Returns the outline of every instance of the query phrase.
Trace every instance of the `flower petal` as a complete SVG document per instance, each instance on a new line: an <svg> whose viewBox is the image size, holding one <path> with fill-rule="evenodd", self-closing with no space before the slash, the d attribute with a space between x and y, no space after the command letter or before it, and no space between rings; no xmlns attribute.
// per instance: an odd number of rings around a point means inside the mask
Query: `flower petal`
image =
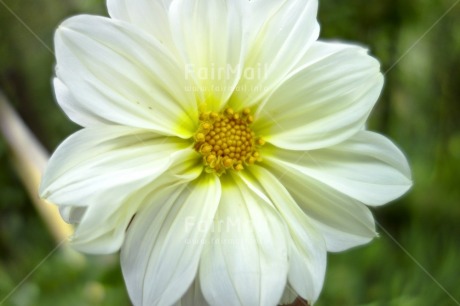
<svg viewBox="0 0 460 306"><path fill-rule="evenodd" d="M97 198L102 197L108 202L139 188L152 181L167 169L170 163L170 155L189 146L188 142L176 137L168 137L160 136L148 131L119 126L103 126L83 129L72 135L61 144L51 157L41 183L40 195L50 201L59 205L65 205L86 206Z"/></svg>
<svg viewBox="0 0 460 306"><path fill-rule="evenodd" d="M188 138L195 132L197 117L197 108L195 99L193 94L185 91L186 85L183 72L168 50L157 41L127 23L101 17L80 15L69 19L62 23L56 32L55 39L57 63L57 78L65 85L74 99L81 105L78 109L86 113L90 116L103 117L105 121L117 124L149 129L165 135L172 135ZM76 122L81 124L86 122Z"/></svg>
<svg viewBox="0 0 460 306"><path fill-rule="evenodd" d="M171 305L178 301L187 290L195 278L203 243L211 225L218 205L221 192L221 188L218 177L212 175L204 174L198 179L188 184L162 188L151 194L148 203L137 213L128 230L126 241L122 248L121 255L121 265L129 293L134 305Z"/></svg>
<svg viewBox="0 0 460 306"><path fill-rule="evenodd" d="M63 220L68 223L71 224L79 223L81 220L86 210L86 207L65 206L60 206L59 209L60 214Z"/></svg>
<svg viewBox="0 0 460 306"><path fill-rule="evenodd" d="M121 245L127 225L148 191L152 188L150 185L179 158L184 166L193 164L193 159L198 160L197 154L189 147L189 143L179 138L159 136L142 130L119 126L103 126L95 128L86 128L74 134L62 143L51 157L40 186L40 196L60 206L61 213L66 221L78 224L72 239L74 246L80 250L91 253L110 253L116 251Z"/></svg>
<svg viewBox="0 0 460 306"><path fill-rule="evenodd" d="M107 6L109 14L112 18L128 22L138 27L154 37L169 48L173 47L172 37L169 23L168 14L169 7L172 0L107 0Z"/></svg>
<svg viewBox="0 0 460 306"><path fill-rule="evenodd" d="M264 152L264 164L280 181L287 189L296 202L311 220L315 226L322 234L326 242L327 250L333 252L342 251L363 244L367 243L376 236L374 219L371 212L365 205L350 197L334 189L299 171L300 167L292 163L294 160L287 162L283 159L279 159L269 156L268 152Z"/></svg>
<svg viewBox="0 0 460 306"><path fill-rule="evenodd" d="M184 0L177 0L171 3L169 14L173 36L178 50L181 54L185 63L184 72L186 80L195 80L194 88L189 89L196 93L201 101L210 110L219 111L233 92L235 86L241 74L241 64L244 58L245 48L241 17L234 3L230 1Z"/></svg>
<svg viewBox="0 0 460 306"><path fill-rule="evenodd" d="M411 186L410 170L406 159L402 153L390 140L376 133L361 131L347 140L334 146L323 149L303 152L278 149L268 159L315 179L351 197L369 205L382 205L403 195Z"/></svg>
<svg viewBox="0 0 460 306"><path fill-rule="evenodd" d="M289 284L287 284L282 297L279 303L281 305L291 305L295 301L298 296L298 295L292 288Z"/></svg>
<svg viewBox="0 0 460 306"><path fill-rule="evenodd" d="M287 254L288 250L286 226L272 206L253 193L236 175L231 177L227 175L221 177L223 191L220 205L215 217L214 226L211 230L202 255L199 274L203 293L207 301L212 305L275 305L280 299L285 286L288 266Z"/></svg>
<svg viewBox="0 0 460 306"><path fill-rule="evenodd" d="M199 279L195 279L194 281L183 297L173 306L209 306L209 305L206 301L201 290Z"/></svg>
<svg viewBox="0 0 460 306"><path fill-rule="evenodd" d="M142 203L146 196L149 190L145 187L121 198L117 202L105 203L97 203L100 205L91 205L87 207L65 206L73 211L78 211L84 209L84 212L76 224L75 231L70 238L70 242L72 247L82 252L93 254L109 254L119 250L125 238L126 230L137 209Z"/></svg>
<svg viewBox="0 0 460 306"><path fill-rule="evenodd" d="M381 91L383 84L383 79L378 61L368 55L365 49L349 45L316 42L303 58L299 66L277 89L265 102L261 107L257 116L258 120L254 124L254 129L266 140L279 147L295 150L308 150L321 148L336 144L350 137L362 128Z"/></svg>
<svg viewBox="0 0 460 306"><path fill-rule="evenodd" d="M321 291L323 285L326 268L326 245L324 239L311 220L299 207L295 201L283 185L267 170L259 166L254 165L248 169L251 174L241 173L241 176L248 185L259 190L263 193L267 194L281 216L285 221L288 226L290 234L290 258L288 279L289 283L297 294L309 301L311 305L316 301Z"/></svg>
<svg viewBox="0 0 460 306"><path fill-rule="evenodd" d="M71 238L71 242L74 248L87 253L109 253L118 251L125 238L126 230L137 210L149 200L149 194L154 193L166 187L171 187L186 183L195 180L202 172L202 166L195 151L189 148L181 151L172 155L169 169L151 183L142 188L124 196L119 198L117 202L112 202L110 207L103 205L91 205L88 207L78 207L74 206L70 208L77 213L79 209L85 209L85 212L78 221L75 232Z"/></svg>
<svg viewBox="0 0 460 306"><path fill-rule="evenodd" d="M261 99L272 91L286 76L299 62L314 41L319 37L319 26L316 19L318 0L250 1L235 1L240 5L243 12L245 37L248 37L248 54L244 66L244 72L230 103L232 107L239 109L259 103ZM258 23L260 19L263 23Z"/></svg>
<svg viewBox="0 0 460 306"><path fill-rule="evenodd" d="M81 126L95 126L103 124L110 124L105 119L97 114L90 111L82 104L80 104L76 98L72 94L67 87L62 81L55 77L53 80L54 89L57 102L64 111L69 118L71 120Z"/></svg>

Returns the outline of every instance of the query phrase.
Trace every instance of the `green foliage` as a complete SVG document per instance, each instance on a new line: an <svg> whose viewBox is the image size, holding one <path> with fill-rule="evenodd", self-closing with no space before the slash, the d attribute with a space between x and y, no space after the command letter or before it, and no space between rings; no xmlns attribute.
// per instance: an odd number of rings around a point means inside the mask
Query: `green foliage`
<svg viewBox="0 0 460 306"><path fill-rule="evenodd" d="M325 285L318 306L334 305L389 306L457 305L445 291L460 300L458 289L458 259L460 255L460 189L458 183L460 176L460 20L460 4L456 6L442 19L438 20L456 1L409 0L405 1L325 0L320 2L320 21L322 25L322 39L337 39L358 42L368 46L371 53L381 60L386 82L384 92L371 117L370 128L388 135L406 152L413 170L414 186L410 194L390 205L378 208L374 212L383 229L378 229L382 236L369 245L342 253L330 255ZM0 301L26 277L26 279L1 306L54 305L84 306L91 305L130 305L116 257L85 257L67 250L57 250L29 276L25 277L54 249L55 244L33 208L11 165L8 148L0 137ZM40 39L41 43L0 2L0 86L29 126L50 152L68 135L78 128L67 119L54 101L51 85L55 57L44 45L52 49L53 31L64 18L77 13L106 14L103 1L3 0Z"/></svg>

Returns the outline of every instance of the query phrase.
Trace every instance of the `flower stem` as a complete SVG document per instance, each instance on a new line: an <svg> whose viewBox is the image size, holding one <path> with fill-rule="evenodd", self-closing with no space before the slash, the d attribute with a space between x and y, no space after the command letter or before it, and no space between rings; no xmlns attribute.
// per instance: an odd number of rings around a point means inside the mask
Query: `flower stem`
<svg viewBox="0 0 460 306"><path fill-rule="evenodd" d="M39 198L38 193L38 188L42 174L48 159L48 154L11 106L7 99L0 89L0 131L3 135L12 153L12 161L20 178L29 194L33 204L44 221L54 239L59 243L67 239L73 231L71 226L62 221L56 206L50 204Z"/></svg>

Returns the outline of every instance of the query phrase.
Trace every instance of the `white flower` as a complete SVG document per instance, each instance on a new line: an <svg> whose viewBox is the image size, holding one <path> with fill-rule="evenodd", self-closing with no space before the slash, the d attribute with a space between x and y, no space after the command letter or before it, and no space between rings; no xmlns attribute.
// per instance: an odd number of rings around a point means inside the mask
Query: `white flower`
<svg viewBox="0 0 460 306"><path fill-rule="evenodd" d="M79 250L90 253L109 253L121 250L121 265L130 297L135 305L276 305L282 299L298 295L312 303L318 298L324 279L327 251L339 251L369 242L376 234L373 216L365 205L382 205L402 195L411 186L410 171L403 153L385 137L365 130L365 122L381 91L383 79L378 62L359 46L318 41L317 0L108 0L109 18L82 15L65 20L55 34L57 65L54 83L57 101L69 117L84 128L64 141L52 156L41 184L40 195L59 206L64 220L77 225L71 242Z"/></svg>

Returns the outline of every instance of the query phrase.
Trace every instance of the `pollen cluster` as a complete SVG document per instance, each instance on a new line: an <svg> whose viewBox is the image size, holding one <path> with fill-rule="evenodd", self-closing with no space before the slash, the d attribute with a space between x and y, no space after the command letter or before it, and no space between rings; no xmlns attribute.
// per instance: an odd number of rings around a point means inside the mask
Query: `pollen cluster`
<svg viewBox="0 0 460 306"><path fill-rule="evenodd" d="M202 112L200 115L200 125L195 135L195 150L203 155L203 162L207 172L214 172L219 175L223 174L228 170L242 171L246 166L262 160L256 148L264 144L263 139L257 138L254 132L251 130L250 125L254 120L249 109L245 109L239 113L230 108L226 108L222 113L212 112Z"/></svg>

